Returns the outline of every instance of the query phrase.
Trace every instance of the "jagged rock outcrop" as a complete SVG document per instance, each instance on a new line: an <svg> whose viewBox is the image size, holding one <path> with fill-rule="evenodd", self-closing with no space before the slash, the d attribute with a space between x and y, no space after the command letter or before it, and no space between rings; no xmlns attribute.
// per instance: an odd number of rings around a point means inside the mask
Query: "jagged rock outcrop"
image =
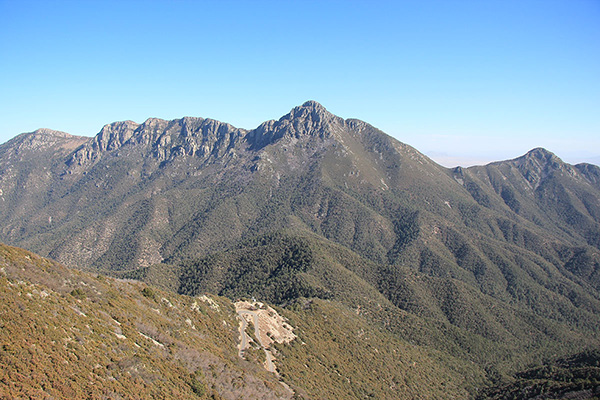
<svg viewBox="0 0 600 400"><path fill-rule="evenodd" d="M133 151L145 156L152 156L159 162L167 161L179 156L195 156L206 159L210 157L220 157L233 149L245 131L234 127L228 124L209 119L186 117L181 119L170 121L154 118L150 118L142 124L137 124L131 121L119 122L107 125L95 137L75 151L66 162L71 171L81 170L94 164L103 154L116 153L122 149L127 152Z"/></svg>
<svg viewBox="0 0 600 400"><path fill-rule="evenodd" d="M78 149L70 156L66 163L69 167L81 166L87 163L92 163L98 159L103 152L115 150L119 148L132 137L135 130L139 125L132 121L125 121L123 122L117 122L105 125L99 133Z"/></svg>
<svg viewBox="0 0 600 400"><path fill-rule="evenodd" d="M253 149L259 149L284 137L297 140L309 137L324 139L330 138L335 132L344 129L345 125L345 120L330 113L320 104L314 101L307 101L303 105L296 107L277 121L271 120L262 124L256 129L248 133L246 140L250 143Z"/></svg>

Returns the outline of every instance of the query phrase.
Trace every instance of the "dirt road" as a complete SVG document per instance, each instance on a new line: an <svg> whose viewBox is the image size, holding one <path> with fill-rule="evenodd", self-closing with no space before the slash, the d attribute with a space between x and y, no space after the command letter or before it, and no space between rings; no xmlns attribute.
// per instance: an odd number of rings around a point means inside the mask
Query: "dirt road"
<svg viewBox="0 0 600 400"><path fill-rule="evenodd" d="M249 339L246 330L248 322L244 316L244 314L251 315L253 318L254 323L255 335L260 345L265 353L266 359L265 366L268 371L273 373L277 373L275 367L273 363L273 357L270 351L266 347L262 340L260 335L259 320L258 313L248 310L238 310L237 313L242 321L240 325L240 338L241 336L239 351L239 356L242 357L244 351L248 348L249 344Z"/></svg>

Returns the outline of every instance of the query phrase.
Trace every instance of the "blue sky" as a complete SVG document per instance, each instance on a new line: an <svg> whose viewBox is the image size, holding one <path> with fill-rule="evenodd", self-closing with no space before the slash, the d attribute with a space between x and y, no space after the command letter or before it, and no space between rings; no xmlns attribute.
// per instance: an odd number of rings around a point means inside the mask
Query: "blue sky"
<svg viewBox="0 0 600 400"><path fill-rule="evenodd" d="M187 116L209 117L250 129L269 119L276 119L308 99L316 100L341 117L362 119L446 165L466 165L516 157L535 147L544 147L570 162L590 160L600 163L600 71L600 0L440 1L126 1L56 1L0 0L0 143L22 133L45 127L85 136L95 135L105 123L130 119L140 123L149 117L172 119Z"/></svg>

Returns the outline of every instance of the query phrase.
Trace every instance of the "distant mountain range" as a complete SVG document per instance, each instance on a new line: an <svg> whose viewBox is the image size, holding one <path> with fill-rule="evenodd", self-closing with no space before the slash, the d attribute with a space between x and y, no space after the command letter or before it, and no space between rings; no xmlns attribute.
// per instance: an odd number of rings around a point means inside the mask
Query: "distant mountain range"
<svg viewBox="0 0 600 400"><path fill-rule="evenodd" d="M267 121L254 130L240 129L215 120L188 117L171 121L150 119L140 125L130 121L108 124L93 139L44 129L20 135L0 147L0 241L31 250L75 268L144 281L180 294L197 295L207 292L232 298L255 298L285 307L299 307L305 299L321 299L351 311L398 339L475 366L483 382L499 384L531 364L599 347L600 324L600 168L591 164L568 165L546 149L534 149L519 158L468 168L444 168L416 150L362 121L337 117L312 100L277 120Z"/></svg>
<svg viewBox="0 0 600 400"><path fill-rule="evenodd" d="M488 154L487 156L482 154L477 155L475 154L452 154L444 152L434 151L425 151L424 154L426 155L437 163L445 167L452 168L459 166L463 167L487 165L488 164L502 159L498 157L493 157ZM582 163L593 164L597 166L600 165L600 157L587 156L567 156L565 161L574 165Z"/></svg>

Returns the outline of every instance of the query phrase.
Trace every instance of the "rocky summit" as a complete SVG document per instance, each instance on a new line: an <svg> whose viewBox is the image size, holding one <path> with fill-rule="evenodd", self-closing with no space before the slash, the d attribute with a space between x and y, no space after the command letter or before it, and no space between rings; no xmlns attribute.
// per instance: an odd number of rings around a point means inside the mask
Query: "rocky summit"
<svg viewBox="0 0 600 400"><path fill-rule="evenodd" d="M556 384L557 376L534 369L543 365L561 368L583 362L591 377L576 396L593 393L593 350L599 346L600 314L600 168L591 164L569 165L548 150L537 148L518 158L474 167L448 169L363 121L336 117L315 101L308 101L277 120L268 121L249 131L214 120L188 117L170 121L152 118L140 124L130 121L108 124L92 139L44 129L23 134L0 146L0 241L35 252L79 271L144 282L173 296L217 296L230 310L227 318L236 318L232 301L253 299L287 317L297 339L272 351L257 347L251 358L266 353L277 359L277 393L308 398L408 398L422 392L422 398L494 397L505 388L519 398L526 373L542 377L553 394L572 393L576 389ZM426 367L443 377L438 380L417 380L398 364L412 345ZM318 362L289 347L303 342L311 345ZM227 394L210 378L203 382L224 398L241 398L239 394ZM341 343L353 349L355 358L343 354ZM373 365L374 371L361 371L364 363ZM374 376L371 382L358 376Z"/></svg>

